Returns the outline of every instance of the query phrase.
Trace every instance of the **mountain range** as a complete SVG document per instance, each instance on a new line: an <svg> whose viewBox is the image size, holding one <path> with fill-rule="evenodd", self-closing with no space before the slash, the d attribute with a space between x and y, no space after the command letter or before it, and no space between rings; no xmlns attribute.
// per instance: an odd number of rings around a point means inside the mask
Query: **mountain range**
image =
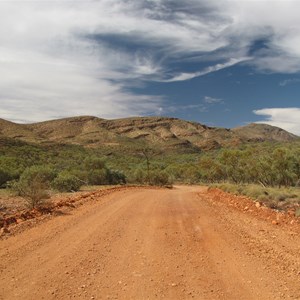
<svg viewBox="0 0 300 300"><path fill-rule="evenodd" d="M263 142L292 142L300 139L300 137L294 135L280 128L264 124L258 124L252 123L245 126L230 129L214 127L210 127L196 122L167 117L136 117L121 119L108 120L90 116L81 116L27 124L18 124L0 118L0 138L19 140L27 143L44 144L51 144L55 143L64 144L73 144L96 148L101 147L119 148L140 145L156 145L165 149L200 150L208 150L226 147L238 146L246 143Z"/></svg>

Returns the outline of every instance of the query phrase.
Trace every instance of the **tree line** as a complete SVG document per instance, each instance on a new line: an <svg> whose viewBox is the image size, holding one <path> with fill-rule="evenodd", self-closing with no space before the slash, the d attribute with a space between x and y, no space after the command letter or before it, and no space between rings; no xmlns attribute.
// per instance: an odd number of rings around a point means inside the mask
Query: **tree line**
<svg viewBox="0 0 300 300"><path fill-rule="evenodd" d="M298 186L300 179L300 149L299 144L293 144L288 147L273 144L265 145L257 144L240 149L222 149L215 151L203 152L188 154L165 154L162 149L139 149L132 153L105 152L100 149L87 149L81 146L73 145L56 145L48 146L21 144L5 144L0 147L0 187L11 187L24 186L38 174L43 174L49 187L62 191L76 191L83 185L101 185L131 183L161 185L169 185L173 182L198 184L203 183L231 182L237 184L257 183L263 186Z"/></svg>
<svg viewBox="0 0 300 300"><path fill-rule="evenodd" d="M263 152L256 151L256 148L245 150L223 150L214 158L207 156L202 157L199 161L200 179L205 182L217 182L228 181L237 184L255 183L265 186L276 186L281 187L296 186L300 185L300 148L290 149L281 147L276 149Z"/></svg>

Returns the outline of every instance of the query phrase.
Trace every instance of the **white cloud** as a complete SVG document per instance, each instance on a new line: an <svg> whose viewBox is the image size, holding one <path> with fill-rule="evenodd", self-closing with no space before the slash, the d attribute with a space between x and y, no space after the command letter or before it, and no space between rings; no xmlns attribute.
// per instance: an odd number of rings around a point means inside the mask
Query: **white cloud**
<svg viewBox="0 0 300 300"><path fill-rule="evenodd" d="M170 82L183 81L195 78L196 77L207 75L207 74L218 71L225 68L230 67L239 63L251 60L251 58L249 57L243 57L239 58L232 58L228 60L228 61L224 63L220 63L212 66L210 66L201 71L192 73L182 73L177 75L170 79L165 80L161 80L159 81L166 82Z"/></svg>
<svg viewBox="0 0 300 300"><path fill-rule="evenodd" d="M210 104L223 103L223 100L219 98L209 97L211 96L205 96L204 98L204 102L208 104Z"/></svg>
<svg viewBox="0 0 300 300"><path fill-rule="evenodd" d="M264 108L266 109L262 109L253 111L256 115L265 116L265 119L258 122L256 123L263 123L282 128L290 132L300 136L300 108Z"/></svg>
<svg viewBox="0 0 300 300"><path fill-rule="evenodd" d="M300 82L300 78L292 78L284 80L283 80L280 82L279 83L280 86L285 86L291 84L298 83Z"/></svg>
<svg viewBox="0 0 300 300"><path fill-rule="evenodd" d="M103 117L116 117L148 114L159 112L159 108L164 106L164 97L136 94L129 89L146 81L174 82L187 80L221 70L239 63L246 63L262 71L293 73L300 71L300 1L260 1L198 0L166 1L152 0L50 1L37 0L33 1L0 1L0 113L3 118L35 121L49 118L83 114L91 114ZM198 61L210 61L211 65L196 72L189 72L183 69L172 70L172 63L180 63L185 58ZM266 40L266 49L249 53L252 43L260 38ZM272 4L272 13L265 13L269 11Z"/></svg>
<svg viewBox="0 0 300 300"><path fill-rule="evenodd" d="M201 113L206 112L208 111L207 107L204 105L200 103L201 104L195 104L177 105L170 105L167 107L161 108L161 112L168 113L172 113L185 111L189 111L191 110L196 111Z"/></svg>
<svg viewBox="0 0 300 300"><path fill-rule="evenodd" d="M85 39L80 36L94 31L100 26L97 11L105 8L105 0L102 4L91 1L84 5L74 1L55 2L55 6L49 2L37 1L23 3L13 2L0 2L0 37L2 42L0 48L0 115L4 118L14 120L38 121L51 118L78 115L96 115L107 118L116 117L124 117L130 115L141 115L155 112L164 100L159 96L135 95L125 89L126 80L143 77L158 71L159 67L154 64L148 56L141 57L136 53L127 53L110 49L92 40Z"/></svg>
<svg viewBox="0 0 300 300"><path fill-rule="evenodd" d="M225 14L231 14L233 23L228 27L229 35L235 39L240 38L240 47L244 46L247 47L256 40L263 39L266 41L266 48L254 54L255 58L250 63L262 71L267 71L283 73L292 73L300 71L300 20L298 16L300 9L300 2L296 0L258 1L226 1L227 7L224 6Z"/></svg>
<svg viewBox="0 0 300 300"><path fill-rule="evenodd" d="M190 110L199 112L201 113L208 112L211 106L211 105L224 103L225 102L221 99L207 96L206 95L201 103L192 104L178 105L169 105L165 107L161 107L160 112L160 114L165 113L172 113L186 111L190 111Z"/></svg>

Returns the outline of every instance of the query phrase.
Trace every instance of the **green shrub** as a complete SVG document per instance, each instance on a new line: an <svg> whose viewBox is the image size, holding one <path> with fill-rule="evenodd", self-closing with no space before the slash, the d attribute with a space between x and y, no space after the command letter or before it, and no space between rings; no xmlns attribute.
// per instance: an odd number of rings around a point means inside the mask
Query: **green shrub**
<svg viewBox="0 0 300 300"><path fill-rule="evenodd" d="M34 166L26 168L20 177L20 180L25 180L23 181L30 182L33 178L37 178L37 177L43 182L50 182L55 178L56 174L54 170L47 166Z"/></svg>
<svg viewBox="0 0 300 300"><path fill-rule="evenodd" d="M132 181L135 183L143 184L146 183L147 179L147 177L146 172L145 172L141 169L137 169L134 173Z"/></svg>
<svg viewBox="0 0 300 300"><path fill-rule="evenodd" d="M70 169L72 170L68 170L67 173L74 176L75 177L84 185L88 185L88 171L84 170ZM62 173L65 172L67 171L63 171Z"/></svg>
<svg viewBox="0 0 300 300"><path fill-rule="evenodd" d="M164 171L153 171L151 172L150 173L150 183L151 185L164 186L172 184L172 183L168 174Z"/></svg>
<svg viewBox="0 0 300 300"><path fill-rule="evenodd" d="M126 182L126 176L121 171L115 170L109 170L108 173L109 184L125 184Z"/></svg>
<svg viewBox="0 0 300 300"><path fill-rule="evenodd" d="M12 179L12 178L10 174L4 170L0 169L0 188L4 186L5 186L6 183Z"/></svg>
<svg viewBox="0 0 300 300"><path fill-rule="evenodd" d="M87 157L84 161L84 166L86 170L91 171L89 170L104 169L105 167L105 163L104 159L93 156L89 157Z"/></svg>
<svg viewBox="0 0 300 300"><path fill-rule="evenodd" d="M54 180L52 186L56 189L61 192L71 192L78 191L82 185L79 179L75 176L66 172L61 172Z"/></svg>
<svg viewBox="0 0 300 300"><path fill-rule="evenodd" d="M90 185L103 185L110 184L110 177L109 170L106 166L105 161L101 158L96 157L94 156L90 156L92 157L87 157L84 161L84 169L86 170L88 183Z"/></svg>
<svg viewBox="0 0 300 300"><path fill-rule="evenodd" d="M88 172L88 183L91 185L104 185L109 184L108 172L109 171L105 168L102 169L98 169L92 170Z"/></svg>
<svg viewBox="0 0 300 300"><path fill-rule="evenodd" d="M41 166L34 166L26 169L22 174L18 182L14 182L11 186L19 195L25 199L27 206L31 209L36 208L40 206L45 202L45 200L51 198L48 191L50 187L50 182L56 174L50 168Z"/></svg>

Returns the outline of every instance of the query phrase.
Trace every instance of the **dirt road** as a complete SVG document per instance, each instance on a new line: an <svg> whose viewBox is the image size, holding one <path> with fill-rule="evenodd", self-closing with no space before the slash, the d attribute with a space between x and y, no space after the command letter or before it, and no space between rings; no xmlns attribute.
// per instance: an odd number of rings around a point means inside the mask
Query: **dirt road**
<svg viewBox="0 0 300 300"><path fill-rule="evenodd" d="M0 299L164 299L273 299L300 299L300 247L299 234L283 227L273 225L266 221L256 219L252 216L232 209L228 206L214 203L209 197L205 188L187 187L177 187L171 190L152 190L142 189L118 191L104 197L97 202L88 203L74 210L0 242Z"/></svg>

